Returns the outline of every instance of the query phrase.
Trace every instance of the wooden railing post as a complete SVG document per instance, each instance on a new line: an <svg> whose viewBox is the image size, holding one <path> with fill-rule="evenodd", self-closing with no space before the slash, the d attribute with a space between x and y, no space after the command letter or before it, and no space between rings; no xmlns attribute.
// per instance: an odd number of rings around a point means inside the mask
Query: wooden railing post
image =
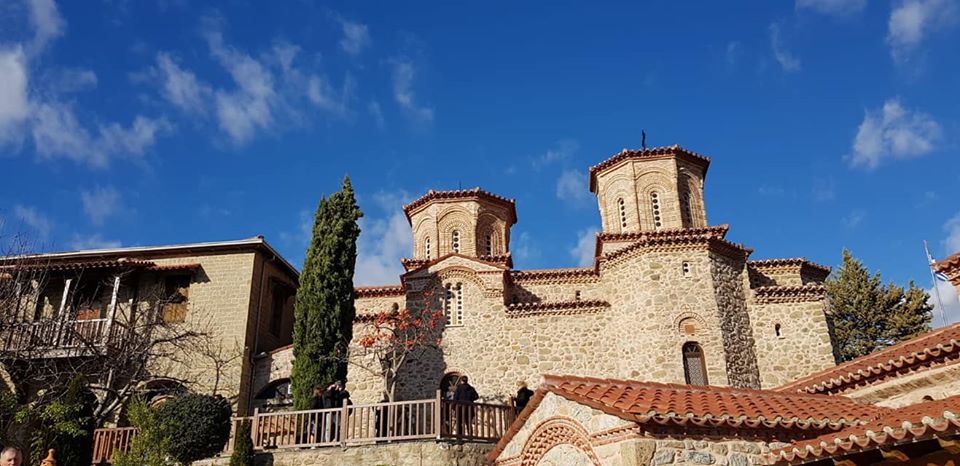
<svg viewBox="0 0 960 466"><path fill-rule="evenodd" d="M260 447L261 441L260 443L258 434L259 426L259 418L258 420L259 412L259 408L255 408L253 412L253 416L251 422L251 435L253 442L254 450L256 450Z"/></svg>
<svg viewBox="0 0 960 466"><path fill-rule="evenodd" d="M349 416L348 400L344 399L342 402L342 407L340 415L339 430L338 434L339 442L342 446L346 444L348 430Z"/></svg>
<svg viewBox="0 0 960 466"><path fill-rule="evenodd" d="M112 327L116 316L116 312L118 301L118 293L121 280L121 277L118 273L114 278L111 300L108 312L108 318L102 338L102 343L105 347L109 347Z"/></svg>
<svg viewBox="0 0 960 466"><path fill-rule="evenodd" d="M441 406L442 402L442 393L440 389L436 390L436 396L434 402L434 432L436 439L440 439L442 434L442 427L443 423L442 414L442 410Z"/></svg>

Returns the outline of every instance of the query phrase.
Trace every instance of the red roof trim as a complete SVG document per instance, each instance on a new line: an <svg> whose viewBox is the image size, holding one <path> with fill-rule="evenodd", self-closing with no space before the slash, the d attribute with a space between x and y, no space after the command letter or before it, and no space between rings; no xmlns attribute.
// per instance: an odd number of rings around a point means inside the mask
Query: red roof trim
<svg viewBox="0 0 960 466"><path fill-rule="evenodd" d="M374 286L354 287L354 293L356 298L382 297L405 296L405 291L403 285L388 285L386 286Z"/></svg>
<svg viewBox="0 0 960 466"><path fill-rule="evenodd" d="M503 205L510 210L514 223L516 219L515 200L494 194L483 190L479 187L465 190L450 190L444 191L430 190L424 195L408 204L404 205L403 209L409 221L411 213L420 207L434 201L470 199L480 199Z"/></svg>
<svg viewBox="0 0 960 466"><path fill-rule="evenodd" d="M589 170L589 188L590 192L596 193L596 178L599 173L612 166L629 159L654 159L670 157L672 156L679 157L703 167L705 173L710 163L710 158L685 149L676 144L671 146L630 150L624 149L619 153L594 166L591 166Z"/></svg>

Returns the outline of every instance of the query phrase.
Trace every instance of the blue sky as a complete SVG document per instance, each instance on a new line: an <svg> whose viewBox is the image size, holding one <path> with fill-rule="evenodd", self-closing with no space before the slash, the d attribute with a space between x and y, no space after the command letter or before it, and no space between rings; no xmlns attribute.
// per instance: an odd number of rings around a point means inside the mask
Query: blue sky
<svg viewBox="0 0 960 466"><path fill-rule="evenodd" d="M11 0L0 6L0 211L6 233L24 232L50 250L222 240L262 234L294 263L301 263L312 212L320 195L336 190L345 172L351 174L364 214L357 282L366 284L396 282L400 258L410 254L409 230L399 206L430 189L482 188L517 200L519 220L511 242L517 268L574 266L583 262L600 218L587 186L586 169L626 147L639 147L642 128L650 145L678 144L713 158L705 189L710 224L730 223L729 238L755 248L754 258L802 256L835 266L844 246L889 280L931 285L921 246L925 238L938 258L960 249L960 159L957 155L960 132L960 0L805 0L732 4L725 2L484 2L480 4L377 2L218 2L205 5L178 0L66 2ZM951 287L941 289L953 320L960 320L960 306Z"/></svg>

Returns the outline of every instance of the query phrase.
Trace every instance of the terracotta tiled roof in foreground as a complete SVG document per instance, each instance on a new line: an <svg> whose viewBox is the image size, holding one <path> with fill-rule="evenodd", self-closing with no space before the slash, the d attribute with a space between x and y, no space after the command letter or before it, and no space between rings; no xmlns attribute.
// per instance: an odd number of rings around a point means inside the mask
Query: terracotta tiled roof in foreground
<svg viewBox="0 0 960 466"><path fill-rule="evenodd" d="M941 364L955 362L960 358L960 322L920 336L871 354L847 362L830 369L816 373L775 389L782 392L829 393L841 393L859 387L873 384L897 375L924 369Z"/></svg>
<svg viewBox="0 0 960 466"><path fill-rule="evenodd" d="M864 425L847 428L841 431L823 435L814 439L796 442L787 447L772 451L769 457L771 464L799 464L826 458L837 458L848 454L906 443L911 443L936 437L943 439L960 435L960 395L941 400L925 402L889 411Z"/></svg>
<svg viewBox="0 0 960 466"><path fill-rule="evenodd" d="M569 376L556 376L546 375L544 381L544 388L560 396L639 423L709 424L726 423L736 427L773 426L802 428L853 425L875 417L886 409L858 402L844 397L798 394L787 394L769 391L724 387L671 384Z"/></svg>
<svg viewBox="0 0 960 466"><path fill-rule="evenodd" d="M654 159L674 156L679 157L691 162L702 166L705 173L710 161L709 158L697 153L685 149L675 144L670 146L630 150L626 149L598 164L590 167L589 172L590 179L589 184L590 192L596 192L596 177L598 173L625 160L634 159Z"/></svg>
<svg viewBox="0 0 960 466"><path fill-rule="evenodd" d="M955 282L960 278L960 252L959 252L933 264L933 268L937 271L949 276L947 277Z"/></svg>
<svg viewBox="0 0 960 466"><path fill-rule="evenodd" d="M549 392L569 400L638 424L641 429L666 427L689 428L732 429L743 435L750 431L761 433L765 430L794 430L807 431L792 438L813 436L825 430L837 430L866 423L893 410L860 402L841 396L816 395L724 387L687 385L572 376L544 375L544 380L529 403L487 457L492 461L507 445Z"/></svg>

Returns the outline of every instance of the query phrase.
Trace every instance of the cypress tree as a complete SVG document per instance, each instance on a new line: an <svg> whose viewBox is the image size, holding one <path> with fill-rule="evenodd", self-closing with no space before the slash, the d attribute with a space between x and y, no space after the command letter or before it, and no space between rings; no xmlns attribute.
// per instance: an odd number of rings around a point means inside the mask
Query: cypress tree
<svg viewBox="0 0 960 466"><path fill-rule="evenodd" d="M883 286L879 272L871 275L868 269L848 251L844 249L842 266L828 279L826 285L832 309L831 321L836 339L839 361L848 361L913 337L930 329L932 307L927 303L928 297L927 293L910 282L907 290L893 283Z"/></svg>
<svg viewBox="0 0 960 466"><path fill-rule="evenodd" d="M327 198L321 198L317 208L310 246L307 251L296 297L294 332L294 360L291 378L295 410L308 409L314 387L323 386L346 377L347 369L345 358L347 346L352 338L352 327L355 314L353 284L353 277L356 261L356 243L360 230L357 221L362 217L349 178L345 177L340 191Z"/></svg>

